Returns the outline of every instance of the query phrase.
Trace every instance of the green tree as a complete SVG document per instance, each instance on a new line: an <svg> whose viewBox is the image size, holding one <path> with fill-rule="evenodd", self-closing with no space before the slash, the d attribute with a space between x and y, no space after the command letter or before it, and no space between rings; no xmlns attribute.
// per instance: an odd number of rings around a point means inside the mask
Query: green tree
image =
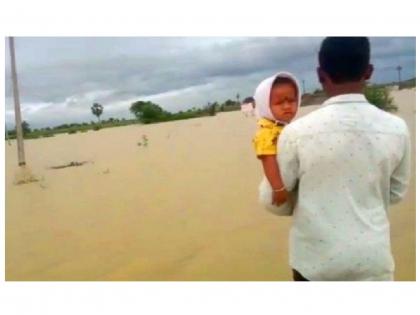
<svg viewBox="0 0 420 315"><path fill-rule="evenodd" d="M141 122L146 124L159 121L163 121L169 117L171 114L163 110L160 106L149 101L146 102L142 101L137 101L130 106L130 112L135 115L136 118Z"/></svg>
<svg viewBox="0 0 420 315"><path fill-rule="evenodd" d="M12 130L7 130L8 135L12 137L16 137L16 129L10 129Z"/></svg>
<svg viewBox="0 0 420 315"><path fill-rule="evenodd" d="M102 115L103 111L103 107L102 105L98 103L94 103L91 108L92 114L96 116L97 116L98 120L99 123L100 121L100 116Z"/></svg>
<svg viewBox="0 0 420 315"><path fill-rule="evenodd" d="M390 112L394 112L398 111L398 107L395 104L393 99L390 95L389 91L386 87L382 87L371 85L367 85L364 90L364 93L368 101L372 104L383 110Z"/></svg>
<svg viewBox="0 0 420 315"><path fill-rule="evenodd" d="M23 121L22 124L22 128L23 136L24 136L30 133L31 131L31 129L29 123L25 121Z"/></svg>
<svg viewBox="0 0 420 315"><path fill-rule="evenodd" d="M216 107L217 103L215 103L211 104L210 101L205 109L208 113L211 116L215 116L216 114Z"/></svg>
<svg viewBox="0 0 420 315"><path fill-rule="evenodd" d="M225 101L224 104L224 105L228 107L231 106L236 106L238 103L232 100L229 99Z"/></svg>

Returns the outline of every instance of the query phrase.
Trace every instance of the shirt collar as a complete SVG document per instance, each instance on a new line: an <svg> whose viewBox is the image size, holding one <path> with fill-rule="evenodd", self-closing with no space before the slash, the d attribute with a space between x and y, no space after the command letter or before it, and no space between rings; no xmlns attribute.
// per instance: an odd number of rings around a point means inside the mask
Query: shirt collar
<svg viewBox="0 0 420 315"><path fill-rule="evenodd" d="M353 103L368 103L368 101L365 96L366 95L360 94L341 94L343 95L339 95L332 97L331 97L325 101L322 105L340 104Z"/></svg>

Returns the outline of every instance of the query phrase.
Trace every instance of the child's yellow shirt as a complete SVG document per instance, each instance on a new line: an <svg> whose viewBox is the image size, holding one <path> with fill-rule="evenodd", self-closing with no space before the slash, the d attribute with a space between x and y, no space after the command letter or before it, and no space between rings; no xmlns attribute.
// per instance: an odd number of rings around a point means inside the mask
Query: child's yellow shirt
<svg viewBox="0 0 420 315"><path fill-rule="evenodd" d="M254 148L256 153L257 157L264 155L277 155L277 141L280 134L284 127L284 126L275 124L275 122L265 118L260 118L257 123L258 127L256 134L253 139Z"/></svg>

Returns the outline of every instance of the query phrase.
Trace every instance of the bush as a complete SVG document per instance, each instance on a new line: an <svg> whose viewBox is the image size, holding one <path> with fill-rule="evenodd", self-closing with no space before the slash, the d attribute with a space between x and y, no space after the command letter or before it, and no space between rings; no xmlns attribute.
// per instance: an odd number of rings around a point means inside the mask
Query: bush
<svg viewBox="0 0 420 315"><path fill-rule="evenodd" d="M7 131L9 138L16 138L16 129L12 129L14 130L9 130Z"/></svg>
<svg viewBox="0 0 420 315"><path fill-rule="evenodd" d="M413 79L410 79L400 82L399 87L400 90L404 89L408 89L415 88L416 86L416 78L411 78Z"/></svg>
<svg viewBox="0 0 420 315"><path fill-rule="evenodd" d="M385 87L371 86L366 86L365 89L365 95L368 101L372 104L385 111L391 112L395 112L398 111L398 107L395 104L393 99L390 95L390 94L389 90Z"/></svg>
<svg viewBox="0 0 420 315"><path fill-rule="evenodd" d="M73 134L77 133L77 130L75 129L70 129L68 132L68 134Z"/></svg>
<svg viewBox="0 0 420 315"><path fill-rule="evenodd" d="M102 129L102 126L98 125L95 125L93 128L94 131L98 131L98 130Z"/></svg>
<svg viewBox="0 0 420 315"><path fill-rule="evenodd" d="M40 136L40 134L32 133L34 134L30 134L24 135L24 139L38 139Z"/></svg>

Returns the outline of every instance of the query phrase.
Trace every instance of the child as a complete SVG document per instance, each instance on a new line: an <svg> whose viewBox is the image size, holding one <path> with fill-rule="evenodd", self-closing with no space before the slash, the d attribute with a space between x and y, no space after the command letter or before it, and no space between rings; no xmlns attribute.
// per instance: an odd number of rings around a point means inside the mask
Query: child
<svg viewBox="0 0 420 315"><path fill-rule="evenodd" d="M253 142L257 157L261 160L266 178L270 184L272 189L272 205L279 205L284 201L287 195L280 175L280 171L277 162L277 154L282 152L277 152L277 141L279 136L285 125L289 123L295 116L300 105L300 91L298 82L292 74L285 72L281 72L261 82L257 88L254 96L258 120L258 129L254 138Z"/></svg>

